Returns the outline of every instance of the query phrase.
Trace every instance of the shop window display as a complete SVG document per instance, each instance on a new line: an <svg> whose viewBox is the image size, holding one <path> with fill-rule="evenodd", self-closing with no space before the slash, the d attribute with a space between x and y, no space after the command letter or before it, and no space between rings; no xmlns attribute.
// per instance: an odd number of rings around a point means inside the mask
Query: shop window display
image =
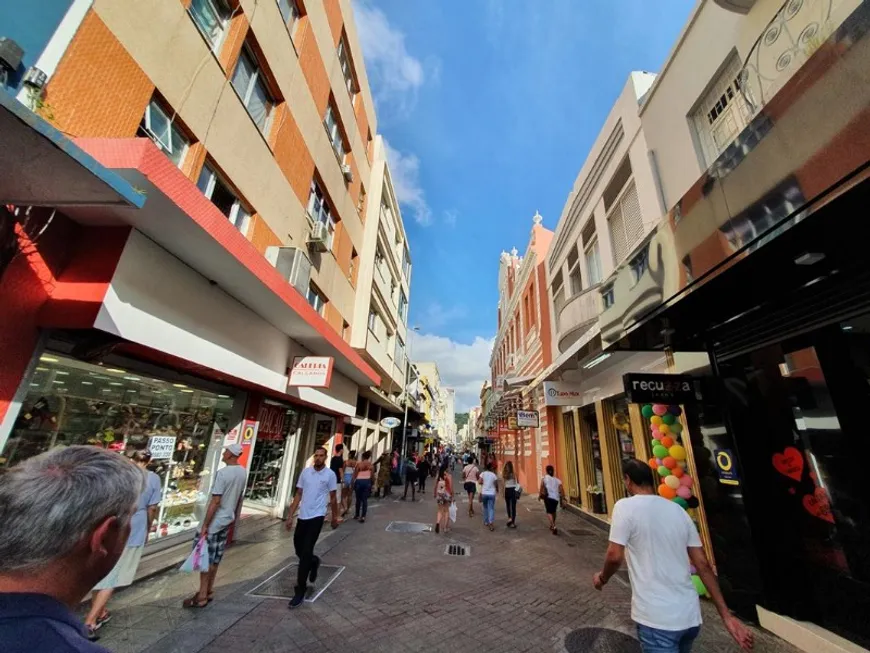
<svg viewBox="0 0 870 653"><path fill-rule="evenodd" d="M245 496L246 500L271 508L275 507L281 499L278 495L281 471L283 467L287 440L295 434L302 423L302 414L296 409L286 406L267 402L261 406L258 417L259 427L250 467Z"/></svg>
<svg viewBox="0 0 870 653"><path fill-rule="evenodd" d="M596 514L606 514L607 512L601 443L596 413L594 405L581 409L581 417L583 421L591 442L592 462L594 477L594 483L587 487L593 509Z"/></svg>
<svg viewBox="0 0 870 653"><path fill-rule="evenodd" d="M0 457L0 467L8 466L58 446L88 444L123 453L150 448L153 456L150 469L160 475L163 491L158 518L148 540L153 540L197 527L210 489L212 475L220 459L220 451L234 401L230 393L222 394L146 376L121 366L96 365L47 352L40 358L28 383L27 393L9 438Z"/></svg>
<svg viewBox="0 0 870 653"><path fill-rule="evenodd" d="M631 430L629 414L629 403L624 395L613 400L613 413L612 422L618 438L620 449L620 456L623 461L636 458L636 452Z"/></svg>

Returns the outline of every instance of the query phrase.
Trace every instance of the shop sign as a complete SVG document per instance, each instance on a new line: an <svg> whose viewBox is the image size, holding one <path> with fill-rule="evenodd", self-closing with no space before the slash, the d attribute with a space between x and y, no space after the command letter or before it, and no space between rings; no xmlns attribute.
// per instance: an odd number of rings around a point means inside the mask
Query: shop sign
<svg viewBox="0 0 870 653"><path fill-rule="evenodd" d="M386 417L380 421L380 425L385 428L390 429L396 428L401 424L401 420L395 417Z"/></svg>
<svg viewBox="0 0 870 653"><path fill-rule="evenodd" d="M518 427L526 427L539 428L539 415L538 411L517 411L517 415L516 419Z"/></svg>
<svg viewBox="0 0 870 653"><path fill-rule="evenodd" d="M581 386L574 384L559 382L543 382L544 389L545 401L546 406L573 406L578 405L582 398Z"/></svg>
<svg viewBox="0 0 870 653"><path fill-rule="evenodd" d="M624 389L629 401L633 403L659 403L674 404L693 403L701 398L699 380L693 377L684 375L628 373L623 376Z"/></svg>
<svg viewBox="0 0 870 653"><path fill-rule="evenodd" d="M258 438L265 440L280 440L284 433L284 425L286 414L286 410L284 407L272 404L263 403L260 408L259 413L259 421Z"/></svg>
<svg viewBox="0 0 870 653"><path fill-rule="evenodd" d="M718 476L721 483L729 485L739 485L739 478L735 458L733 452L728 449L718 449L713 452L717 467Z"/></svg>
<svg viewBox="0 0 870 653"><path fill-rule="evenodd" d="M518 428L518 421L516 416L510 415L507 420L507 428L510 430L514 430Z"/></svg>
<svg viewBox="0 0 870 653"><path fill-rule="evenodd" d="M334 364L334 357L299 356L294 358L290 371L288 383L288 387L313 387L328 388L330 385L332 372Z"/></svg>
<svg viewBox="0 0 870 653"><path fill-rule="evenodd" d="M176 436L153 436L149 438L149 449L153 460L158 460L171 459L175 450Z"/></svg>
<svg viewBox="0 0 870 653"><path fill-rule="evenodd" d="M239 438L240 432L238 427L233 427L226 435L224 438L223 445L225 447L239 442Z"/></svg>
<svg viewBox="0 0 870 653"><path fill-rule="evenodd" d="M242 453L239 459L239 464L246 468L251 457L251 450L257 435L259 423L253 420L243 420L241 430L241 439Z"/></svg>

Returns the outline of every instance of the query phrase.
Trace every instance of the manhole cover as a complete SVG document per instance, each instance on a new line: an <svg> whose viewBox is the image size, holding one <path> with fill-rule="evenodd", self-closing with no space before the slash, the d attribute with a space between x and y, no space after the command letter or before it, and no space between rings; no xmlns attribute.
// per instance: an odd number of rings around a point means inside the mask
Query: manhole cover
<svg viewBox="0 0 870 653"><path fill-rule="evenodd" d="M445 555L456 556L470 556L470 547L465 545L452 544L448 544L445 548Z"/></svg>
<svg viewBox="0 0 870 653"><path fill-rule="evenodd" d="M640 644L632 637L618 631L603 628L592 627L574 630L565 637L565 649L570 653L641 653Z"/></svg>
<svg viewBox="0 0 870 653"><path fill-rule="evenodd" d="M298 570L298 563L292 563L258 585L248 592L247 595L263 598L282 599L289 600L294 596ZM325 590L343 571L346 567L320 564L317 581L314 585L309 583L306 592L305 602L315 602Z"/></svg>
<svg viewBox="0 0 870 653"><path fill-rule="evenodd" d="M386 528L386 531L390 532L409 533L417 533L432 532L434 527L430 524L414 522L396 521L391 521Z"/></svg>

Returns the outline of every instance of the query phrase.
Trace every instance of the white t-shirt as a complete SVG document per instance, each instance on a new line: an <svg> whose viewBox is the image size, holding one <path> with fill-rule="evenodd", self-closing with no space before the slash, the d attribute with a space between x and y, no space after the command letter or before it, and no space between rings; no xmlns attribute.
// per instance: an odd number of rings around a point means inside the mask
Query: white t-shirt
<svg viewBox="0 0 870 653"><path fill-rule="evenodd" d="M337 490L337 481L334 471L325 465L319 472L313 467L304 468L295 486L303 492L298 514L298 519L309 519L326 516L330 493Z"/></svg>
<svg viewBox="0 0 870 653"><path fill-rule="evenodd" d="M632 620L643 625L664 630L677 631L701 625L702 621L698 595L691 581L687 547L702 547L697 529L684 509L677 504L661 497L652 495L638 495L617 501L613 510L609 541L626 547L626 555L632 591Z"/></svg>
<svg viewBox="0 0 870 653"><path fill-rule="evenodd" d="M472 464L467 464L463 469L463 477L465 482L477 482L479 470L476 466Z"/></svg>
<svg viewBox="0 0 870 653"><path fill-rule="evenodd" d="M209 526L208 533L212 535L227 527L234 521L236 509L240 498L245 488L247 473L246 468L237 464L235 465L227 465L217 471L211 492L212 496L221 496L220 504Z"/></svg>
<svg viewBox="0 0 870 653"><path fill-rule="evenodd" d="M498 478L496 474L490 471L484 471L480 476L482 484L481 494L489 496L496 494L496 485Z"/></svg>
<svg viewBox="0 0 870 653"><path fill-rule="evenodd" d="M562 484L561 480L549 475L544 475L543 482L547 492L548 498L558 500L560 499L560 493L559 489Z"/></svg>

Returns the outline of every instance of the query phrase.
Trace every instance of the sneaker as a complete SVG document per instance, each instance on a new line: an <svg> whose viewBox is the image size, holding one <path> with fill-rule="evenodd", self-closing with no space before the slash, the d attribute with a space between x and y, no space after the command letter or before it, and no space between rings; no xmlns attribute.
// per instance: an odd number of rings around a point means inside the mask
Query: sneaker
<svg viewBox="0 0 870 653"><path fill-rule="evenodd" d="M315 557L313 564L309 573L309 581L312 583L316 582L321 561L319 557Z"/></svg>
<svg viewBox="0 0 870 653"><path fill-rule="evenodd" d="M304 595L295 594L293 598L289 601L288 606L289 609L293 609L299 607L304 601Z"/></svg>
<svg viewBox="0 0 870 653"><path fill-rule="evenodd" d="M93 626L87 625L86 628L87 633L86 635L88 640L94 642L100 639L99 635L97 633L97 628Z"/></svg>
<svg viewBox="0 0 870 653"><path fill-rule="evenodd" d="M438 523L436 523L435 528L435 532L436 534L440 533L440 524Z"/></svg>

